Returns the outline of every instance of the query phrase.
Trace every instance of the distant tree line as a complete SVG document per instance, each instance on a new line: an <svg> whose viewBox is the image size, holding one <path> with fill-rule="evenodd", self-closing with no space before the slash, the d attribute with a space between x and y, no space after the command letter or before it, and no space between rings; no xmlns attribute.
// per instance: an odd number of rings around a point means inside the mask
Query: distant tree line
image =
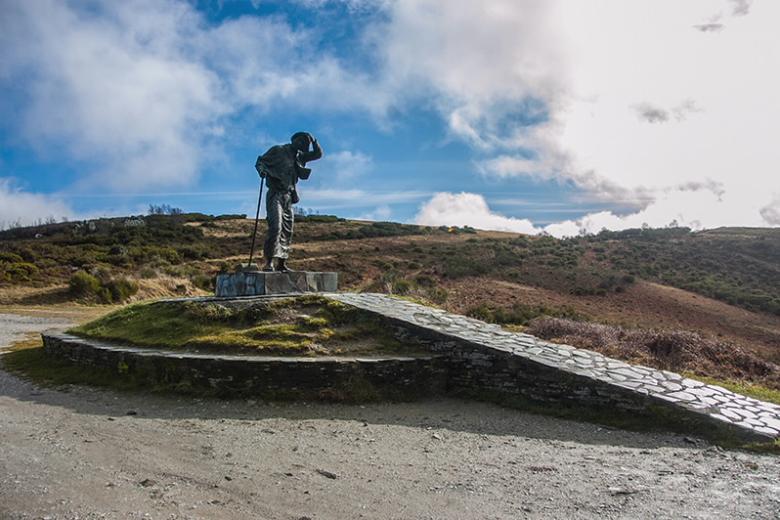
<svg viewBox="0 0 780 520"><path fill-rule="evenodd" d="M184 212L182 209L177 207L173 207L167 204L156 205L154 204L150 204L148 210L148 215L180 215Z"/></svg>

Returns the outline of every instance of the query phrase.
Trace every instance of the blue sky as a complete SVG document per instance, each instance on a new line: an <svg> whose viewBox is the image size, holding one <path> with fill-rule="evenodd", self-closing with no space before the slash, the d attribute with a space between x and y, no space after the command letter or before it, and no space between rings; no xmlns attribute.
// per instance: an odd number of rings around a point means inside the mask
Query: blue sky
<svg viewBox="0 0 780 520"><path fill-rule="evenodd" d="M596 9L565 1L304 0L280 2L268 0L157 0L107 1L1 0L0 43L6 51L0 59L0 225L52 216L73 218L140 213L150 204L166 203L191 211L253 214L259 180L253 168L256 156L300 129L315 134L326 150L309 181L301 184L302 207L346 217L457 225L559 235L676 222L697 227L780 224L780 189L777 151L766 135L777 135L780 107L759 100L773 97L780 81L766 66L780 57L780 43L770 23L773 4L740 0L676 2L601 2Z"/></svg>

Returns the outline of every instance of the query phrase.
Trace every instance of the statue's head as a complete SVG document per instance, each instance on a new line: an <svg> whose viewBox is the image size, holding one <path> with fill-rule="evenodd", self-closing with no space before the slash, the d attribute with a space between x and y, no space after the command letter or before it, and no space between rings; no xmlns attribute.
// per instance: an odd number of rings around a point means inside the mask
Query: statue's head
<svg viewBox="0 0 780 520"><path fill-rule="evenodd" d="M291 142L294 148L301 151L307 151L311 142L311 139L308 133L304 132L297 132L291 136Z"/></svg>

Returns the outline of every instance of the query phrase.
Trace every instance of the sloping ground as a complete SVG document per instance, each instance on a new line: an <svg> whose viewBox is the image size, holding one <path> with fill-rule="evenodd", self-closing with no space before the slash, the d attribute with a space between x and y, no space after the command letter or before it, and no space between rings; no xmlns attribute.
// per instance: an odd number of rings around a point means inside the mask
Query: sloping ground
<svg viewBox="0 0 780 520"><path fill-rule="evenodd" d="M501 307L510 307L514 304L533 306L543 306L560 309L570 309L587 320L633 328L644 328L693 331L708 337L732 341L761 357L776 363L780 362L780 317L762 313L756 313L683 290L648 282L637 282L623 292L602 296L576 296L524 285L485 278L471 278L457 281L447 285L450 296L445 307L453 312L464 313L481 305L495 305Z"/></svg>

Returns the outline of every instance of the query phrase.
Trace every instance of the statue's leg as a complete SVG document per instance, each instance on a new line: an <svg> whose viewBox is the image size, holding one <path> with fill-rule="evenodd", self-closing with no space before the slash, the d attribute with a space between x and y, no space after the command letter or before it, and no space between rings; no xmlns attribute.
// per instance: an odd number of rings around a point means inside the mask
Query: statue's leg
<svg viewBox="0 0 780 520"><path fill-rule="evenodd" d="M279 258L286 259L288 258L292 240L294 219L292 200L292 197L290 193L286 193L283 197L280 197L282 201L281 208L281 226L279 242L279 254L275 255Z"/></svg>
<svg viewBox="0 0 780 520"><path fill-rule="evenodd" d="M266 239L264 245L264 255L266 266L270 265L273 258L278 256L280 249L280 243L283 215L283 193L275 190L268 190L266 197L266 217L268 228Z"/></svg>

